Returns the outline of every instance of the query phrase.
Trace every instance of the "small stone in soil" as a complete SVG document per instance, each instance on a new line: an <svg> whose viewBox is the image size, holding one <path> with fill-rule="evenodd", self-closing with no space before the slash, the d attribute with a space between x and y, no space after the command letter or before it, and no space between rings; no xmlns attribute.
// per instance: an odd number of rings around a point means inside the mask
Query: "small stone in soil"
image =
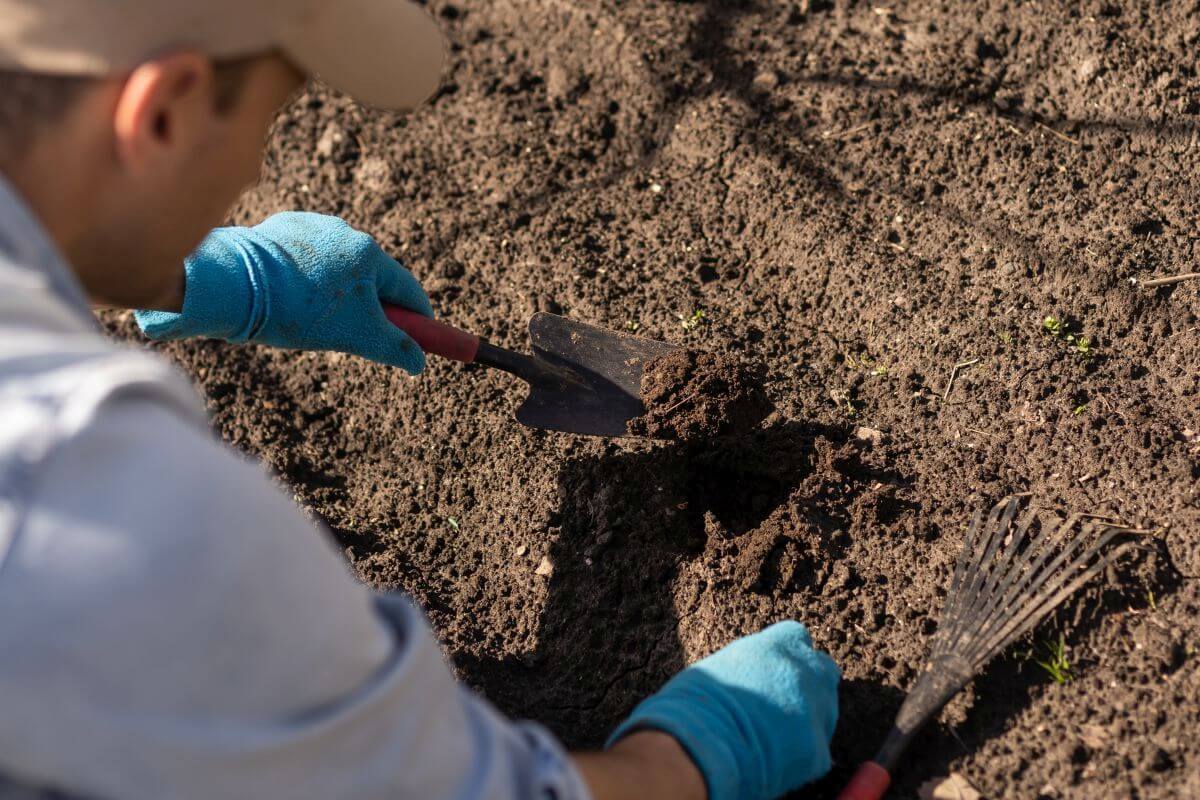
<svg viewBox="0 0 1200 800"><path fill-rule="evenodd" d="M643 415L628 422L628 431L633 435L653 438L689 441L743 434L755 429L774 410L763 388L765 370L758 364L748 365L726 355L679 349L647 362L641 384L642 399L646 410Z"/></svg>

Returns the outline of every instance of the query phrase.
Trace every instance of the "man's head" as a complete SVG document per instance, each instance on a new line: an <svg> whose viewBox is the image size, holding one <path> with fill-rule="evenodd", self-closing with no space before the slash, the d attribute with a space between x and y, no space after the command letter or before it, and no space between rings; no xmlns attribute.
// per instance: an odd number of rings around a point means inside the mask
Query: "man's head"
<svg viewBox="0 0 1200 800"><path fill-rule="evenodd" d="M16 160L31 143L39 129L57 122L71 109L85 92L97 85L97 79L90 76L47 74L18 69L0 69L0 164ZM217 110L226 111L234 104L246 75L256 58L250 57L214 63Z"/></svg>
<svg viewBox="0 0 1200 800"><path fill-rule="evenodd" d="M424 12L402 0L351 0L336 4L310 0L210 0L202 4L169 0L0 0L0 171L16 185L65 252L94 301L110 305L170 308L179 301L181 260L224 215L241 190L258 176L263 138L276 112L310 71L374 105L408 109L433 89L441 60L441 41Z"/></svg>

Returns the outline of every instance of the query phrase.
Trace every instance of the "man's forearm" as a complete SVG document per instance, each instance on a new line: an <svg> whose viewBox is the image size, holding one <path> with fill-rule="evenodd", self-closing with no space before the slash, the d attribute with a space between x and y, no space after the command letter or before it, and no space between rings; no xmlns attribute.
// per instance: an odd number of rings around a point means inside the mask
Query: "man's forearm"
<svg viewBox="0 0 1200 800"><path fill-rule="evenodd" d="M667 734L655 731L641 731L625 737L605 752L577 754L573 756L576 766L590 789L594 800L632 800L649 797L662 798L666 800L706 800L707 792L700 772L677 741Z"/></svg>

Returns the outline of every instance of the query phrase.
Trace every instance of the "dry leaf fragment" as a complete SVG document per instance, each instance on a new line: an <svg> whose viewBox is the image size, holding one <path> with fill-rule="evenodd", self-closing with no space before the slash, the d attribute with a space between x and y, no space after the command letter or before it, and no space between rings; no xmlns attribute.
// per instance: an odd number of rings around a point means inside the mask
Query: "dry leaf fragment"
<svg viewBox="0 0 1200 800"><path fill-rule="evenodd" d="M950 773L949 776L934 778L922 784L918 791L919 799L924 800L983 800L983 795L959 773Z"/></svg>

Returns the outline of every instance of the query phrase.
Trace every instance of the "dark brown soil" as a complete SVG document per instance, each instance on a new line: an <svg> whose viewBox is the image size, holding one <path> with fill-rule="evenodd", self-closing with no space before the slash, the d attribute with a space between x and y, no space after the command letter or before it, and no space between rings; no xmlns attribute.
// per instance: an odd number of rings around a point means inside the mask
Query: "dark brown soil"
<svg viewBox="0 0 1200 800"><path fill-rule="evenodd" d="M629 421L628 429L631 434L650 438L689 441L744 434L754 429L772 412L772 406L764 389L765 370L760 364L746 363L730 356L679 348L648 362L644 368L641 386L645 414Z"/></svg>
<svg viewBox="0 0 1200 800"><path fill-rule="evenodd" d="M542 719L573 745L590 745L677 668L740 635L787 616L804 621L845 672L833 771L809 796L827 799L881 740L922 658L972 508L1012 491L1032 491L1045 506L1104 513L1160 532L1163 566L1143 581L1102 581L1017 651L1065 635L1074 678L1062 686L1016 651L994 663L917 742L894 796L911 798L924 778L956 769L993 797L1178 798L1200 795L1200 546L1200 281L1149 289L1133 281L1194 271L1200 252L1200 11L1194 3L1074 2L887 3L429 0L453 44L447 83L431 104L410 118L370 112L314 87L280 117L263 180L234 214L243 223L289 207L339 214L376 237L422 277L441 315L507 346L524 346L524 320L540 309L721 354L763 358L777 413L743 441L694 445L604 441L530 431L509 422L520 392L508 377L439 361L418 380L349 356L295 353L194 342L162 348L197 377L224 438L267 462L304 507L331 526L364 582L409 591L425 605L462 676L511 713ZM1060 328L1090 340L1085 354Z"/></svg>

